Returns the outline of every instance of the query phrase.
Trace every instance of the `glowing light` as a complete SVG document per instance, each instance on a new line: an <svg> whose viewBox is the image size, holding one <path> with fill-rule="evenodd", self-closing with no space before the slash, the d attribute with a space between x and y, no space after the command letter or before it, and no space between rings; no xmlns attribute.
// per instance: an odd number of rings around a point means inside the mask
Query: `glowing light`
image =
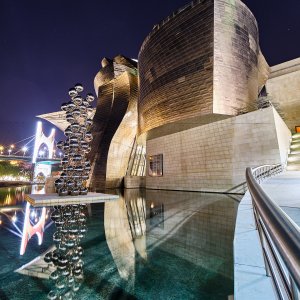
<svg viewBox="0 0 300 300"><path fill-rule="evenodd" d="M12 218L12 222L15 223L16 223L18 219L17 220L16 212Z"/></svg>
<svg viewBox="0 0 300 300"><path fill-rule="evenodd" d="M25 154L28 149L25 145L22 149L23 153L23 156L25 156Z"/></svg>
<svg viewBox="0 0 300 300"><path fill-rule="evenodd" d="M150 206L152 208L154 208L154 203L152 202Z"/></svg>
<svg viewBox="0 0 300 300"><path fill-rule="evenodd" d="M15 147L15 145L13 144L9 146L11 147L9 148L14 149Z"/></svg>

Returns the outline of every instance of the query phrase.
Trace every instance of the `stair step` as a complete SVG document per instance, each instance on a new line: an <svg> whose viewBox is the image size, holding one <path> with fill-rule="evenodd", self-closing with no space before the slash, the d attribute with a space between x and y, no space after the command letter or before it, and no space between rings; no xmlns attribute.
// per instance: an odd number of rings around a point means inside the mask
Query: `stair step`
<svg viewBox="0 0 300 300"><path fill-rule="evenodd" d="M300 154L298 153L290 153L288 156L288 158L299 159L300 159Z"/></svg>
<svg viewBox="0 0 300 300"><path fill-rule="evenodd" d="M288 164L300 164L300 156L291 156L289 155L287 160Z"/></svg>
<svg viewBox="0 0 300 300"><path fill-rule="evenodd" d="M287 166L300 166L300 161L295 161L291 162L289 162L288 161Z"/></svg>
<svg viewBox="0 0 300 300"><path fill-rule="evenodd" d="M296 133L292 134L292 137L295 138L300 138L300 133Z"/></svg>
<svg viewBox="0 0 300 300"><path fill-rule="evenodd" d="M298 149L290 149L290 154L288 155L300 155L300 148Z"/></svg>
<svg viewBox="0 0 300 300"><path fill-rule="evenodd" d="M288 165L286 169L288 171L300 171L300 164L298 165Z"/></svg>
<svg viewBox="0 0 300 300"><path fill-rule="evenodd" d="M298 148L299 147L300 149L300 142L294 142L296 143L292 142L291 143L291 148Z"/></svg>

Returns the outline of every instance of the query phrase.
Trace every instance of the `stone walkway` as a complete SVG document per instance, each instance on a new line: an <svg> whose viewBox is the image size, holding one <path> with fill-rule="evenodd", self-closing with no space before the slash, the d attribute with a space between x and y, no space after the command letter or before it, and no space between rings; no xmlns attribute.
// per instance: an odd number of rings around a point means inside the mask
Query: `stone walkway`
<svg viewBox="0 0 300 300"><path fill-rule="evenodd" d="M243 198L239 206L236 223L234 243L234 298L237 300L263 300L276 299L273 288L271 278L266 276L265 266L260 242L253 215L252 202L248 191ZM261 184L262 188L268 195L272 199L276 202L297 225L300 226L300 171L288 171L284 173L268 179Z"/></svg>
<svg viewBox="0 0 300 300"><path fill-rule="evenodd" d="M273 201L275 201L289 216L299 227L300 225L300 171L288 171L284 173L276 176L267 180L261 184L263 189Z"/></svg>

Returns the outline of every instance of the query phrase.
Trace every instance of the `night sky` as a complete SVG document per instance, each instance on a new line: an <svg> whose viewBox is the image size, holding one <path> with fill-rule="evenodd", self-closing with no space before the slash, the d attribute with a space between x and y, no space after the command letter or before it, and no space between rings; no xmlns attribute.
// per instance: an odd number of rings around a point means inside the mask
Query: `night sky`
<svg viewBox="0 0 300 300"><path fill-rule="evenodd" d="M101 60L104 56L113 57L119 54L123 54L128 57L136 58L141 44L154 25L167 16L173 11L189 2L188 0L153 0L149 1L133 0L104 1L100 0L71 1L67 0L0 0L0 80L1 94L0 123L0 144L10 144L34 134L36 123L36 115L60 110L60 104L68 99L67 92L70 87L77 82L81 82L86 88L86 92L93 92L93 80L100 67ZM259 23L260 37L260 45L269 65L277 64L300 56L300 0L245 0L246 5L251 9ZM47 126L48 130L53 126Z"/></svg>

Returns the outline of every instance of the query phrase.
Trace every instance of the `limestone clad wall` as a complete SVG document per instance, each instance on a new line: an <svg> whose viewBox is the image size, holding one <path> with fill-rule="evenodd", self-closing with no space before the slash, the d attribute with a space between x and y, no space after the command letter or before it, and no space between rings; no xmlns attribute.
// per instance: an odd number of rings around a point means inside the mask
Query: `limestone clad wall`
<svg viewBox="0 0 300 300"><path fill-rule="evenodd" d="M186 190L197 191L202 191L225 192L244 182L245 182L245 173L246 167L253 167L265 164L276 164L282 161L279 145L277 131L281 130L285 131L283 122L275 121L274 113L274 109L272 107L265 109L197 127L187 130L147 141L147 168L146 187L152 189ZM149 155L163 154L163 177L150 177L148 172L149 168ZM282 135L281 139L287 139L280 144L288 148L288 144L289 136Z"/></svg>
<svg viewBox="0 0 300 300"><path fill-rule="evenodd" d="M270 77L266 84L266 88L267 92L271 99L272 103L278 107L283 118L289 128L294 131L296 126L300 126L300 58L298 58L293 60L277 65L271 68L271 72Z"/></svg>
<svg viewBox="0 0 300 300"><path fill-rule="evenodd" d="M273 109L274 113L274 117L278 142L279 149L280 153L281 163L284 164L286 163L289 151L292 135L290 130L275 109Z"/></svg>

